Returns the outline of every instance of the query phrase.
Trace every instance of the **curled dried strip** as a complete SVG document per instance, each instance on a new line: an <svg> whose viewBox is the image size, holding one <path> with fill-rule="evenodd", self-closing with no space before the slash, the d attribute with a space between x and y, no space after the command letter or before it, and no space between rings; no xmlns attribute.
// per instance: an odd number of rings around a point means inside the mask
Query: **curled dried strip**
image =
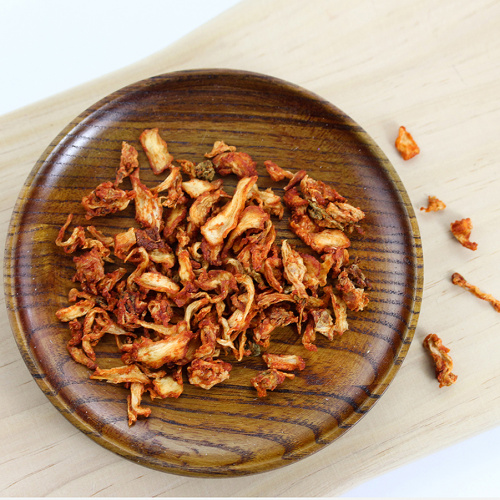
<svg viewBox="0 0 500 500"><path fill-rule="evenodd" d="M452 233L459 242L465 247L471 250L476 251L478 244L470 241L470 237L473 227L472 223L470 218L465 218L451 223L450 227Z"/></svg>
<svg viewBox="0 0 500 500"><path fill-rule="evenodd" d="M73 214L69 214L65 223L60 229L57 237L55 241L56 245L60 247L67 253L72 253L79 247L84 247L86 239L85 234L85 229L81 226L75 227L71 235L64 241L65 233L67 229L71 223L73 218Z"/></svg>
<svg viewBox="0 0 500 500"><path fill-rule="evenodd" d="M218 155L227 152L232 152L236 151L236 147L232 146L228 146L224 141L216 141L213 146L212 150L204 155L207 158L213 158Z"/></svg>
<svg viewBox="0 0 500 500"><path fill-rule="evenodd" d="M452 373L453 365L452 359L449 355L449 349L442 344L442 340L435 334L428 334L423 342L424 348L429 352L433 359L435 366L436 377L439 382L439 387L449 386L455 383L458 376Z"/></svg>
<svg viewBox="0 0 500 500"><path fill-rule="evenodd" d="M476 286L473 285L466 281L462 275L458 273L453 273L452 278L452 283L470 291L474 295L479 298L486 301L490 302L491 304L497 312L500 312L500 300L496 299L491 295L483 292Z"/></svg>
<svg viewBox="0 0 500 500"><path fill-rule="evenodd" d="M112 384L127 383L140 383L145 384L149 383L149 379L147 375L141 371L141 370L136 364L132 364L106 369L97 368L90 377L92 379L105 381Z"/></svg>
<svg viewBox="0 0 500 500"><path fill-rule="evenodd" d="M60 309L56 312L56 316L59 321L65 322L69 322L78 318L86 315L95 305L95 301L91 299L86 299L65 308Z"/></svg>
<svg viewBox="0 0 500 500"><path fill-rule="evenodd" d="M237 185L236 190L230 202L216 215L205 223L201 228L201 232L211 247L217 248L222 245L226 236L236 227L240 215L244 209L246 200L248 193L257 180L257 175L250 177L245 177L240 180Z"/></svg>
<svg viewBox="0 0 500 500"><path fill-rule="evenodd" d="M446 208L446 204L442 201L436 197L434 196L429 195L428 198L428 203L427 207L421 207L420 209L421 211L430 212L442 211Z"/></svg>
<svg viewBox="0 0 500 500"><path fill-rule="evenodd" d="M149 417L151 413L151 408L147 407L141 406L142 396L145 390L145 384L135 382L130 384L130 394L127 398L128 426L132 426L136 422L139 416Z"/></svg>
<svg viewBox="0 0 500 500"><path fill-rule="evenodd" d="M395 142L396 149L397 149L405 161L410 159L420 153L420 149L410 133L406 129L404 126L400 126L399 129L398 135Z"/></svg>

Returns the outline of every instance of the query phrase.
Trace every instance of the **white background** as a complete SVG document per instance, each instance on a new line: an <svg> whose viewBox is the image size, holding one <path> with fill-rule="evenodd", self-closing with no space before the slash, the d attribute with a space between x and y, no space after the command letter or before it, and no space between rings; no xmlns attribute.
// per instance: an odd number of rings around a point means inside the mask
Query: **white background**
<svg viewBox="0 0 500 500"><path fill-rule="evenodd" d="M4 114L86 82L133 63L165 47L237 3L239 0L133 0L85 0L78 2L63 0L0 0L0 115ZM344 497L493 497L500 498L499 458L500 448L500 427L483 433L473 438L380 476L346 493Z"/></svg>

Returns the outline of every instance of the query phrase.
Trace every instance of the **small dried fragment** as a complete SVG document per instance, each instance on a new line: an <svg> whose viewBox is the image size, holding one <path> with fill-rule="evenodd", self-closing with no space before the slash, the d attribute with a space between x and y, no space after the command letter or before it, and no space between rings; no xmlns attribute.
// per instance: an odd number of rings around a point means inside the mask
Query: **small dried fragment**
<svg viewBox="0 0 500 500"><path fill-rule="evenodd" d="M247 177L252 177L257 175L256 164L251 157L251 156L243 152L224 152L211 159L216 172L220 175L224 176L232 173L236 175L240 178Z"/></svg>
<svg viewBox="0 0 500 500"><path fill-rule="evenodd" d="M278 354L266 353L261 356L270 369L273 369L286 371L303 370L305 367L305 363L304 359L300 356L291 354Z"/></svg>
<svg viewBox="0 0 500 500"><path fill-rule="evenodd" d="M160 136L158 128L154 128L152 129L147 129L142 132L139 139L148 159L153 172L158 175L171 166L174 157L169 153L167 144Z"/></svg>
<svg viewBox="0 0 500 500"><path fill-rule="evenodd" d="M230 372L232 368L231 364L218 359L219 360L211 360L195 359L188 368L189 382L192 384L207 390L229 378Z"/></svg>
<svg viewBox="0 0 500 500"><path fill-rule="evenodd" d="M136 149L125 141L123 141L122 144L120 163L117 173L114 185L116 187L137 168L139 167L138 157L138 153Z"/></svg>
<svg viewBox="0 0 500 500"><path fill-rule="evenodd" d="M290 373L286 373L273 368L269 369L261 372L255 377L250 381L257 391L258 397L267 397L267 391L274 391L278 385L282 384L287 378L292 379L296 376Z"/></svg>
<svg viewBox="0 0 500 500"><path fill-rule="evenodd" d="M263 163L264 164L268 173L273 181L277 182L281 181L286 178L291 179L294 175L289 171L285 170L280 167L272 161L268 160Z"/></svg>
<svg viewBox="0 0 500 500"><path fill-rule="evenodd" d="M463 276L458 273L453 273L452 278L452 283L470 291L474 295L479 298L486 301L490 302L491 304L497 312L500 312L500 300L495 299L492 295L482 292L478 287L471 284L466 281Z"/></svg>
<svg viewBox="0 0 500 500"><path fill-rule="evenodd" d="M222 153L228 152L232 152L236 151L236 147L232 146L228 146L224 141L216 141L213 146L212 150L204 155L207 158L212 158Z"/></svg>
<svg viewBox="0 0 500 500"><path fill-rule="evenodd" d="M429 195L428 198L428 206L426 207L421 207L420 209L421 211L430 212L434 212L443 210L446 208L446 204L442 201L436 197L434 196Z"/></svg>
<svg viewBox="0 0 500 500"><path fill-rule="evenodd" d="M131 393L127 398L128 424L130 427L137 421L138 416L149 417L151 413L151 408L141 406L142 396L145 390L144 384L140 383L130 383L130 389Z"/></svg>
<svg viewBox="0 0 500 500"><path fill-rule="evenodd" d="M406 129L404 126L400 126L398 136L395 142L396 149L399 151L404 160L408 160L420 153L420 149L410 133Z"/></svg>
<svg viewBox="0 0 500 500"><path fill-rule="evenodd" d="M473 226L470 218L466 218L464 219L458 220L450 224L451 232L460 243L465 247L471 250L476 251L478 244L470 241L470 237Z"/></svg>
<svg viewBox="0 0 500 500"><path fill-rule="evenodd" d="M88 195L82 199L82 204L86 211L86 218L90 219L97 216L101 217L106 215L125 210L128 206L131 200L135 198L136 193L133 191L127 192L123 190L116 188L112 182L108 181L100 184Z"/></svg>
<svg viewBox="0 0 500 500"><path fill-rule="evenodd" d="M449 349L442 344L442 340L435 334L428 334L423 342L424 348L428 350L434 361L436 377L439 382L439 387L449 386L455 383L458 376L452 373L453 365L452 358L448 355Z"/></svg>

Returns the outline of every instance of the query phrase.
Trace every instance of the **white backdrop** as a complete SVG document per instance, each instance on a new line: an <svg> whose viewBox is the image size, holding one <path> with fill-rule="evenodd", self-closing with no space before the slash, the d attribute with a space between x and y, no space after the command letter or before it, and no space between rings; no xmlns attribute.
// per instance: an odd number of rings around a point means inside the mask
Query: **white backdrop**
<svg viewBox="0 0 500 500"><path fill-rule="evenodd" d="M86 0L78 2L63 0L0 0L0 115L4 114L86 82L133 63L167 46L227 9L237 4L239 0L148 0L144 2L128 0ZM367 482L346 493L344 497L402 497L411 498L448 497L500 497L499 467L500 463L500 427L424 458Z"/></svg>

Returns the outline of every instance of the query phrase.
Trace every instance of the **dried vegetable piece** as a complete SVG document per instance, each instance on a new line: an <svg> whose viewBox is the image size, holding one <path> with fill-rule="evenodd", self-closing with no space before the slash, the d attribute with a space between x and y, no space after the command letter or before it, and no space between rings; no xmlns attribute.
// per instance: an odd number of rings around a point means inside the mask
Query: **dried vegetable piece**
<svg viewBox="0 0 500 500"><path fill-rule="evenodd" d="M224 152L212 158L212 162L215 168L215 170L218 174L223 176L231 174L236 174L239 178L257 176L256 164L247 153L239 152Z"/></svg>
<svg viewBox="0 0 500 500"><path fill-rule="evenodd" d="M138 154L137 150L127 142L123 141L122 144L120 163L117 173L114 185L116 187L137 168L139 167Z"/></svg>
<svg viewBox="0 0 500 500"><path fill-rule="evenodd" d="M258 397L267 397L267 391L273 391L288 378L292 379L296 376L290 373L286 373L273 368L260 372L255 378L254 376L251 381L257 392Z"/></svg>
<svg viewBox="0 0 500 500"><path fill-rule="evenodd" d="M129 426L133 425L137 420L138 416L149 417L151 413L151 408L141 406L142 396L145 390L144 384L135 382L130 384L130 394L127 399L128 422Z"/></svg>
<svg viewBox="0 0 500 500"><path fill-rule="evenodd" d="M86 211L86 218L89 219L99 216L103 216L125 210L128 206L131 200L135 198L135 192L127 192L116 187L110 180L99 185L88 195L82 199L82 204Z"/></svg>
<svg viewBox="0 0 500 500"><path fill-rule="evenodd" d="M470 237L472 230L473 226L470 218L466 218L464 219L458 220L450 224L451 232L460 243L465 247L471 250L476 251L478 244L470 241Z"/></svg>
<svg viewBox="0 0 500 500"><path fill-rule="evenodd" d="M436 197L434 196L429 195L428 198L428 206L426 207L421 207L420 209L421 211L430 212L434 212L443 210L446 208L446 204L442 201Z"/></svg>
<svg viewBox="0 0 500 500"><path fill-rule="evenodd" d="M129 425L150 415L151 409L142 405L143 398L178 398L184 390L183 374L190 384L207 390L231 377L232 364L248 356L261 354L268 367L250 381L261 398L296 373L305 369L305 360L299 355L269 353L276 329L292 324L307 352L314 353L317 334L329 340L348 331L348 310L361 311L367 306L370 285L355 259L350 263L348 234L357 229L365 213L352 205L330 185L313 179L303 169L293 174L270 161L264 163L272 179L288 180L283 199L271 189L259 190L256 164L250 156L221 141L216 142L204 161L197 164L188 160L173 160L156 129L150 129L141 134L141 142L156 173L169 168L165 179L152 188L142 182L138 153L130 144L123 142L115 183L104 183L81 201L88 215L104 215L120 209L125 202L134 204L137 226L109 236L91 226L76 226L66 238L74 216L70 214L57 236L56 243L66 254L74 254L74 283L80 287L70 289L68 299L71 304L55 313L59 320L68 323L70 332L67 348L72 359L93 371L91 379L124 385L130 389L127 408ZM275 222L284 216L286 206L291 212L290 227L316 254L300 251L286 240L278 241ZM103 338L113 336L123 365L105 369L98 366L96 350ZM233 194L229 195L223 188L223 179L212 180L215 172L219 175L235 174L239 179ZM129 182L133 188L127 192L115 186ZM158 158L168 159L159 168Z"/></svg>
<svg viewBox="0 0 500 500"><path fill-rule="evenodd" d="M202 359L197 359L192 362L188 368L188 372L189 382L192 384L207 390L229 378L229 375L232 368L232 365L219 359L218 360Z"/></svg>
<svg viewBox="0 0 500 500"><path fill-rule="evenodd" d="M497 312L500 312L500 300L495 299L492 295L482 292L478 287L471 284L466 281L463 276L458 273L453 273L452 278L452 283L470 291L474 295L479 298L486 301L490 302L491 304Z"/></svg>
<svg viewBox="0 0 500 500"><path fill-rule="evenodd" d="M439 382L439 387L449 386L455 383L458 376L452 373L453 365L452 358L448 355L449 349L442 344L442 340L435 334L428 334L423 342L423 346L429 352L433 359L435 366L436 377Z"/></svg>
<svg viewBox="0 0 500 500"><path fill-rule="evenodd" d="M396 148L400 153L404 160L408 160L420 153L420 149L410 133L406 129L404 126L400 126L398 136L396 139L395 144Z"/></svg>
<svg viewBox="0 0 500 500"><path fill-rule="evenodd" d="M264 162L267 171L273 181L277 182L281 181L286 178L291 179L294 175L289 171L285 170L280 167L275 163L269 160Z"/></svg>
<svg viewBox="0 0 500 500"><path fill-rule="evenodd" d="M287 354L278 354L266 353L262 355L265 362L270 369L275 369L285 371L303 370L305 367L305 362L302 357L297 355Z"/></svg>
<svg viewBox="0 0 500 500"><path fill-rule="evenodd" d="M147 129L142 132L139 139L149 161L151 168L156 175L160 174L171 166L174 157L169 153L167 144L160 136L158 128L154 128L152 129Z"/></svg>

